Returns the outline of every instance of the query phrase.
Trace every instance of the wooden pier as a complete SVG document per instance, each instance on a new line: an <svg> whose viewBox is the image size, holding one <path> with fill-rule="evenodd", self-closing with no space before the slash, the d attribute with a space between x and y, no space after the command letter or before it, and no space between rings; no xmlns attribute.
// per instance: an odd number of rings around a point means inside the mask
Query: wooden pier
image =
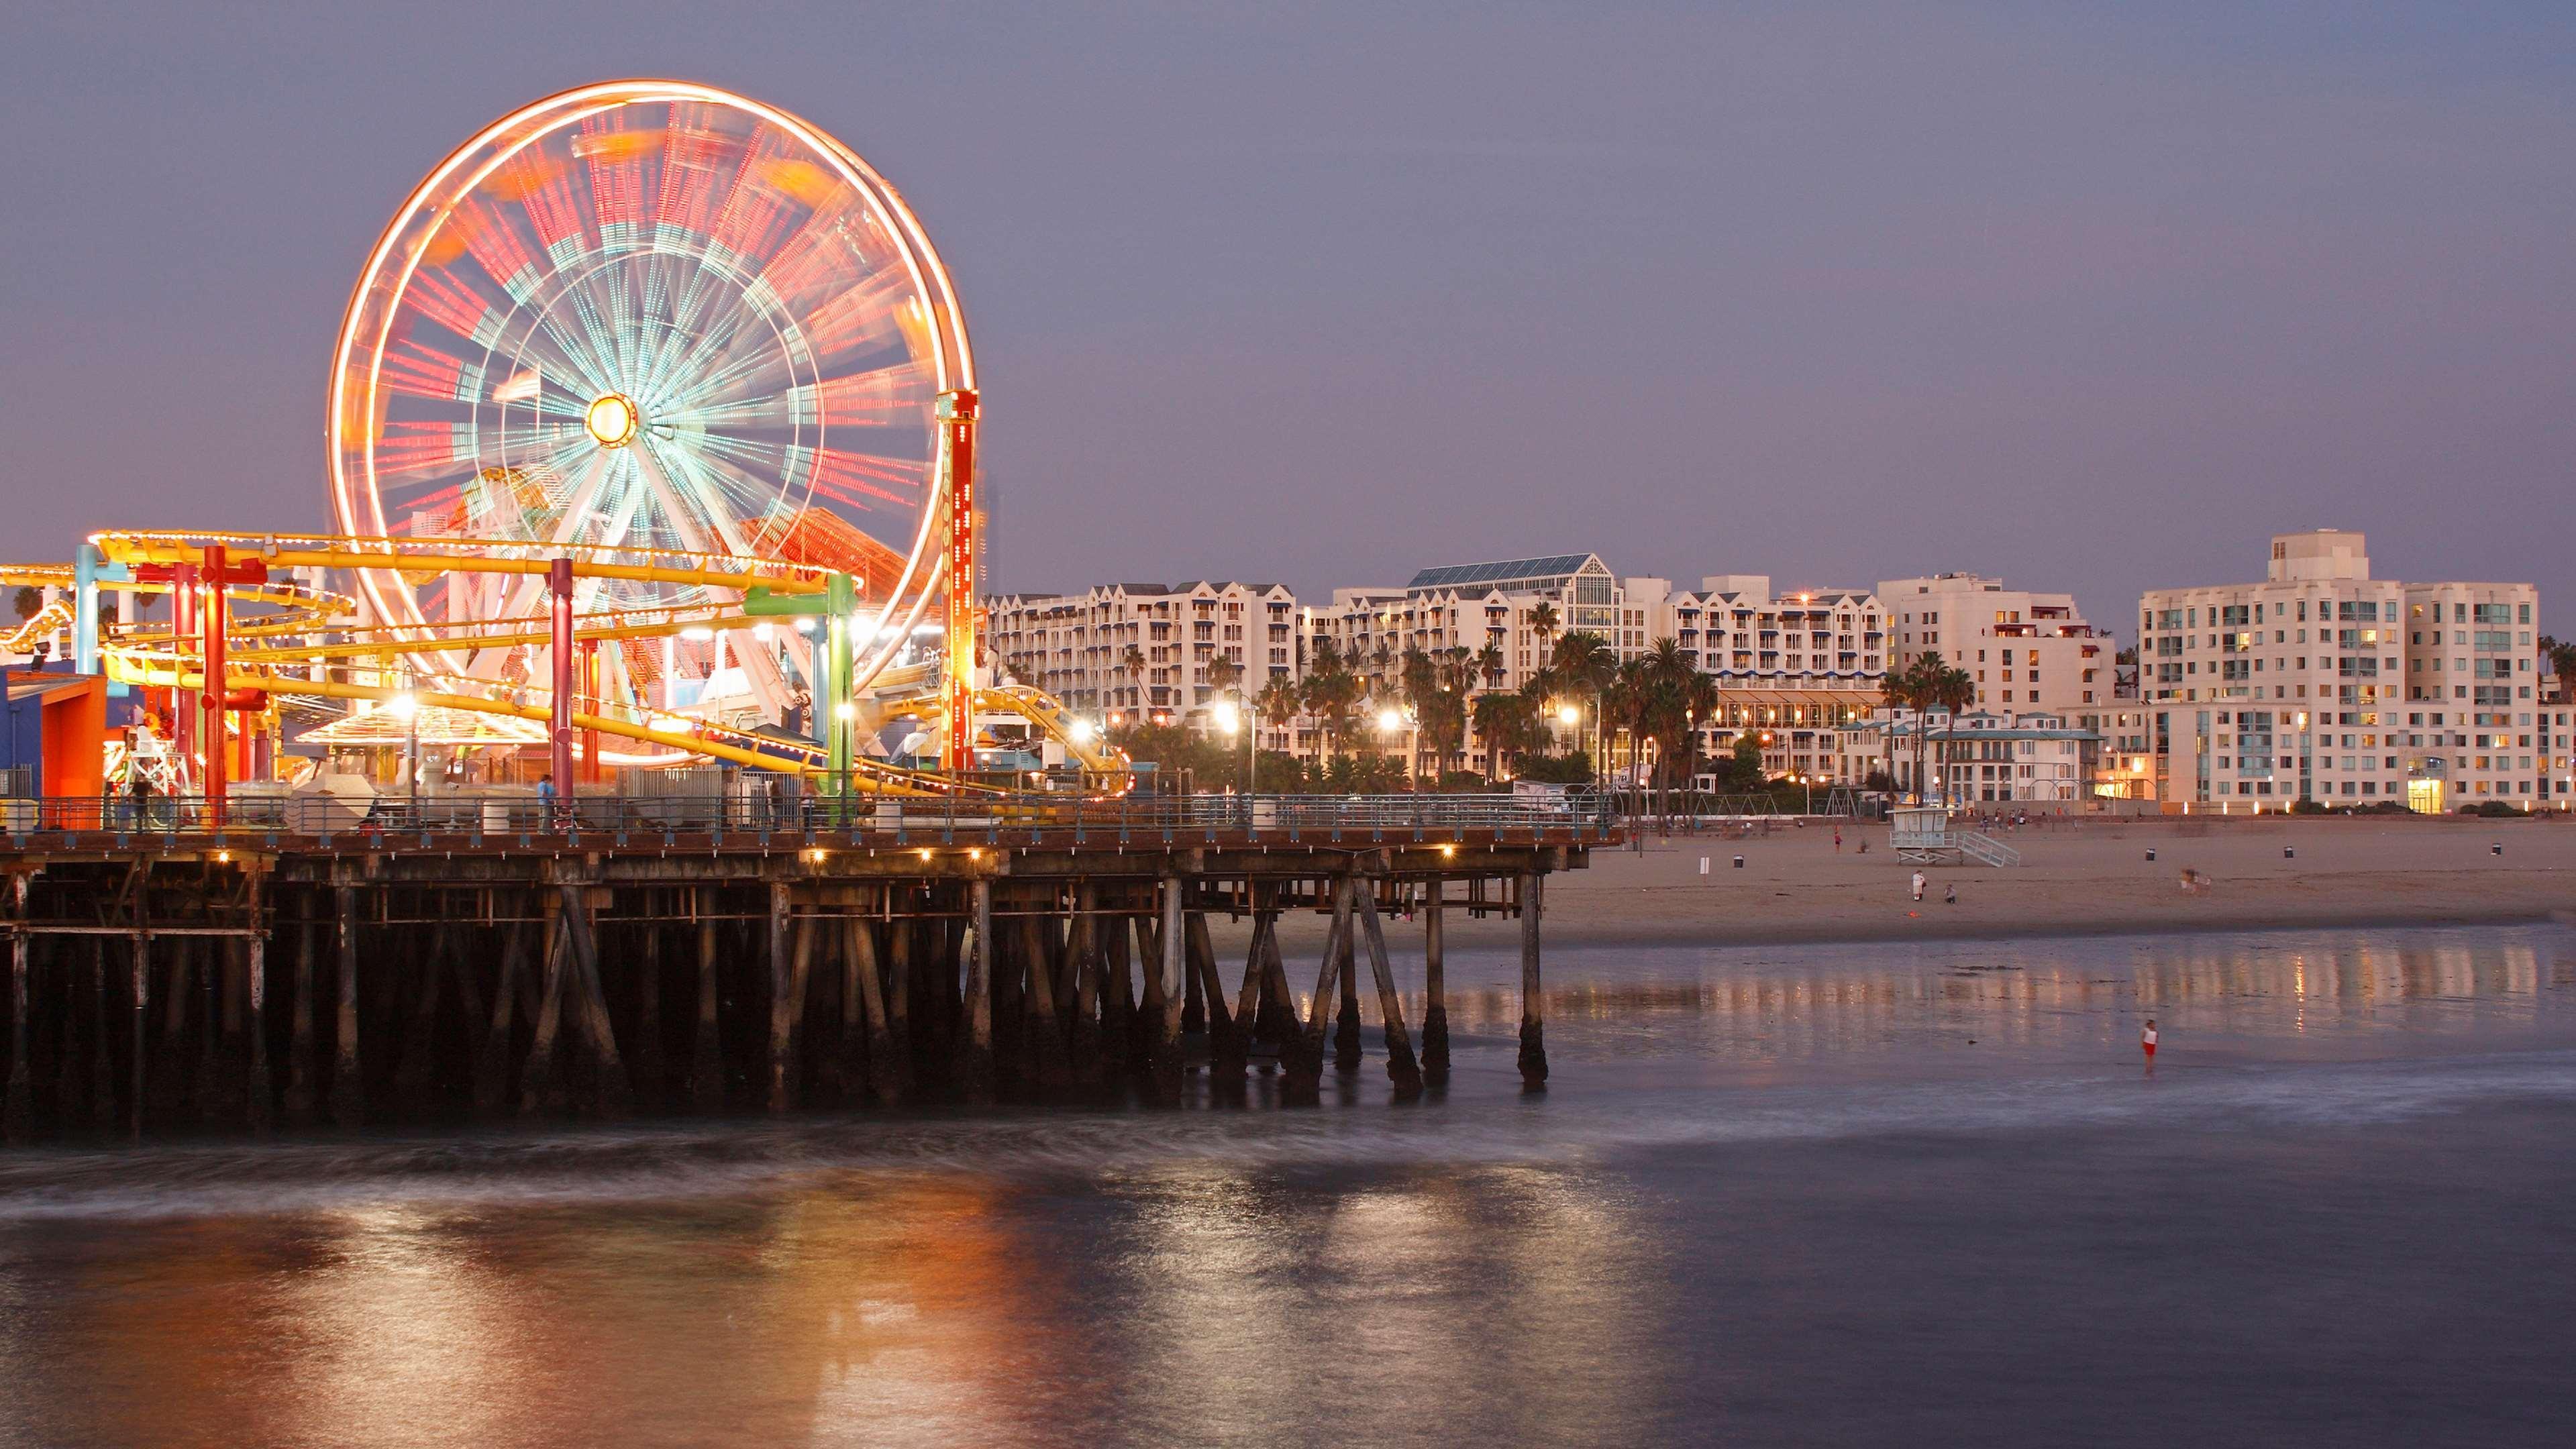
<svg viewBox="0 0 2576 1449"><path fill-rule="evenodd" d="M1520 1071L1532 1087L1548 1076L1540 993L1543 881L1614 838L1601 819L1491 810L1211 811L973 820L872 813L842 829L710 821L695 830L597 809L585 799L575 819L456 831L426 817L338 831L54 829L0 836L8 959L5 1125L10 1142L102 1134L403 1125L503 1118L742 1112L934 1102L1180 1100L1185 1071L1204 1069L1216 1100L1236 1099L1255 1063L1276 1064L1280 1102L1315 1102L1325 1068L1359 1069L1362 963L1383 1024L1385 1068L1399 1098L1448 1075L1443 913L1515 914L1522 923ZM1300 997L1274 927L1290 911L1328 913L1332 922L1310 993ZM1425 1011L1413 1022L1395 985L1387 919L1420 921ZM1209 916L1249 919L1250 943L1239 966L1216 959Z"/></svg>

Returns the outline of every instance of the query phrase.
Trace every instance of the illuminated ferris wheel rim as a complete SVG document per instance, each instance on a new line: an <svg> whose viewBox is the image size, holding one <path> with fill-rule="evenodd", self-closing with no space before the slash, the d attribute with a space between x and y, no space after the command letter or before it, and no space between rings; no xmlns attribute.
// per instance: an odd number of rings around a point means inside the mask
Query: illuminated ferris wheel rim
<svg viewBox="0 0 2576 1449"><path fill-rule="evenodd" d="M917 218L892 185L839 139L790 112L713 86L669 79L624 79L573 88L528 104L485 126L455 149L414 188L377 241L352 291L335 344L326 444L331 458L333 501L343 531L374 536L388 533L373 436L362 450L363 476L352 477L343 431L348 426L353 352L365 343L364 374L370 430L395 317L430 244L457 209L524 149L585 119L628 106L693 102L739 111L775 127L829 165L896 242L901 263L927 313L926 339L932 388L940 394L975 389L972 356L953 283ZM876 611L876 634L908 630L924 613L944 570L938 540L945 521L935 455L918 524L898 576L884 589ZM359 570L358 587L379 619L392 624L424 623L417 598L391 571ZM603 448L624 446L643 421L632 399L614 393L591 401L581 421ZM625 411L605 413L617 423L614 443L598 426L602 408L613 403ZM892 653L889 648L866 661L865 673L873 675Z"/></svg>

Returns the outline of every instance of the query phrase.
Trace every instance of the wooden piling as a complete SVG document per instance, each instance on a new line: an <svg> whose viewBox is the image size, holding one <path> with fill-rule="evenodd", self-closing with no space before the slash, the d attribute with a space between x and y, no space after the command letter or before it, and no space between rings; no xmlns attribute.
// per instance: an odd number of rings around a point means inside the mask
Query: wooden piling
<svg viewBox="0 0 2576 1449"><path fill-rule="evenodd" d="M702 1114L722 1111L725 1089L719 1030L717 962L718 947L716 922L702 916L697 925L697 1007L690 1079L692 1105Z"/></svg>
<svg viewBox="0 0 2576 1449"><path fill-rule="evenodd" d="M1026 974L1023 997L1026 1015L1023 1038L1028 1057L1028 1076L1042 1090L1059 1091L1070 1081L1068 1057L1058 1018L1050 963L1052 955L1043 937L1050 925L1034 913L1021 918Z"/></svg>
<svg viewBox="0 0 2576 1449"><path fill-rule="evenodd" d="M515 1043L517 1014L525 966L527 932L516 922L501 927L502 937L492 1005L478 1037L473 1066L472 1107L477 1117L490 1117L501 1111L507 1095L509 1057Z"/></svg>
<svg viewBox="0 0 2576 1449"><path fill-rule="evenodd" d="M411 1010L406 1014L404 1036L398 1050L395 1083L396 1104L407 1115L415 1117L426 1114L436 1048L435 1034L449 944L449 927L431 926L424 954L410 975ZM407 984L397 979L396 988L401 991Z"/></svg>
<svg viewBox="0 0 2576 1449"><path fill-rule="evenodd" d="M1450 1069L1449 1028L1445 999L1444 881L1435 876L1425 885L1424 926L1426 1006L1423 1030L1422 1067L1426 1081L1434 1084L1447 1081Z"/></svg>
<svg viewBox="0 0 2576 1449"><path fill-rule="evenodd" d="M1339 995L1339 1004L1333 1043L1333 1064L1336 1072L1353 1073L1359 1069L1362 1058L1361 1021L1358 1007L1356 961L1359 930L1355 916L1340 937L1340 955L1336 964ZM1360 884L1352 877L1344 876L1341 888L1354 897L1352 907L1354 913L1364 910L1373 916L1377 910L1373 887L1369 899L1364 903L1355 899Z"/></svg>
<svg viewBox="0 0 2576 1449"><path fill-rule="evenodd" d="M1228 1007L1204 911L1193 911L1186 914L1185 931L1190 973L1200 983L1212 1072L1239 1079L1247 1068L1247 1055L1237 1018Z"/></svg>
<svg viewBox="0 0 2576 1449"><path fill-rule="evenodd" d="M647 920L642 929L642 951L635 979L636 1025L634 1035L634 1077L637 1092L646 1110L658 1110L666 1103L667 1083L660 1005L664 927L659 921Z"/></svg>
<svg viewBox="0 0 2576 1449"><path fill-rule="evenodd" d="M364 1093L360 1072L357 959L358 955L356 889L344 881L333 886L338 949L337 1006L333 1075L330 1087L331 1114L335 1125L352 1130L363 1123Z"/></svg>
<svg viewBox="0 0 2576 1449"><path fill-rule="evenodd" d="M551 892L542 896L544 921L541 938L545 944L541 959L539 1004L532 1019L530 1042L520 1075L520 1112L523 1116L560 1110L564 1103L558 1072L557 1042L563 1015L564 980L571 946L559 902Z"/></svg>
<svg viewBox="0 0 2576 1449"><path fill-rule="evenodd" d="M882 981L873 922L855 915L845 919L848 957L858 995L865 1036L867 1089L877 1102L888 1105L899 1103L905 1095L904 1076L897 1064L898 1049L891 1032L889 1012ZM855 1074L847 1078L854 1092L859 1079Z"/></svg>
<svg viewBox="0 0 2576 1449"><path fill-rule="evenodd" d="M1526 1088L1535 1089L1544 1086L1549 1072L1544 1043L1540 951L1540 926L1543 907L1543 874L1530 871L1520 876L1522 971L1522 1007L1519 1038L1518 1065Z"/></svg>
<svg viewBox="0 0 2576 1449"><path fill-rule="evenodd" d="M989 982L993 953L991 880L980 875L971 882L971 921L965 947L965 978L963 991L967 1035L959 1065L960 1087L969 1103L990 1103L995 1093L991 992Z"/></svg>
<svg viewBox="0 0 2576 1449"><path fill-rule="evenodd" d="M585 1047L593 1073L590 1103L595 1111L610 1118L622 1118L630 1112L632 1095L606 1003L595 933L586 888L566 883L560 887L572 976L568 982L574 1030Z"/></svg>
<svg viewBox="0 0 2576 1449"><path fill-rule="evenodd" d="M1388 1056L1387 1071L1398 1097L1417 1096L1423 1089L1423 1077L1415 1056L1392 975L1379 914L1372 904L1361 917L1362 930L1379 999L1383 1033Z"/></svg>
<svg viewBox="0 0 2576 1449"><path fill-rule="evenodd" d="M264 919L258 921L246 944L246 1031L248 1046L245 1093L245 1122L253 1133L265 1133L272 1123L272 1104L266 1018L266 959L267 933ZM256 920L259 906L254 895L253 908Z"/></svg>
<svg viewBox="0 0 2576 1449"><path fill-rule="evenodd" d="M140 1140L145 1110L149 992L149 934L138 930L132 938L129 1096L127 1114L128 1136Z"/></svg>
<svg viewBox="0 0 2576 1449"><path fill-rule="evenodd" d="M113 1130L116 1118L113 1052L111 1047L110 974L107 937L92 937L91 1110L92 1126L102 1134Z"/></svg>
<svg viewBox="0 0 2576 1449"><path fill-rule="evenodd" d="M1168 1100L1176 1100L1183 1063L1181 1047L1181 1018L1185 994L1183 980L1186 964L1183 916L1183 879L1174 873L1162 877L1160 897L1161 921L1156 935L1160 956L1159 968L1163 993L1163 1014L1155 1044L1155 1075Z"/></svg>
<svg viewBox="0 0 2576 1449"><path fill-rule="evenodd" d="M1306 1024L1297 1038L1293 1054L1283 1054L1281 1100L1293 1104L1311 1104L1319 1099L1326 1026L1331 1014L1352 922L1352 885L1347 875L1335 878L1332 919Z"/></svg>
<svg viewBox="0 0 2576 1449"><path fill-rule="evenodd" d="M316 931L309 922L298 929L298 946L291 987L288 1080L282 1105L286 1122L295 1128L312 1125L318 1100L315 1064L315 985Z"/></svg>
<svg viewBox="0 0 2576 1449"><path fill-rule="evenodd" d="M1073 1013L1067 1050L1072 1070L1078 1080L1096 1083L1101 1075L1100 1044L1103 994L1100 990L1101 963L1096 928L1097 888L1088 878L1076 884L1073 918L1069 928L1067 949L1073 965Z"/></svg>
<svg viewBox="0 0 2576 1449"><path fill-rule="evenodd" d="M771 1113L783 1113L792 1106L792 1090L789 1078L794 1014L796 1001L791 923L792 888L784 882L772 882L769 888L768 945L770 1015L768 1040L767 1107Z"/></svg>
<svg viewBox="0 0 2576 1449"><path fill-rule="evenodd" d="M32 1134L32 1074L30 1060L29 936L22 930L12 930L10 937L11 977L10 1064L6 1086L5 1111L0 1111L0 1133L9 1142L26 1142ZM18 891L23 911L24 883L19 877Z"/></svg>

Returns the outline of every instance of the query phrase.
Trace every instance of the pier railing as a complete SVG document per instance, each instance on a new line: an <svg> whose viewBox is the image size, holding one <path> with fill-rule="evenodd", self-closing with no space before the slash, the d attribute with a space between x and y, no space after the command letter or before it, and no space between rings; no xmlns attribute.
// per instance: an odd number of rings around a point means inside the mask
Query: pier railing
<svg viewBox="0 0 2576 1449"><path fill-rule="evenodd" d="M1473 833L1598 841L1617 831L1607 796L1409 793L1370 795L1134 795L1101 798L1042 794L924 798L738 793L696 795L539 797L530 793L441 792L353 801L322 795L229 796L220 830L203 796L69 797L0 800L0 838L100 845L160 837L219 837L250 844L320 841L393 849L424 840L508 843L522 838L603 835L621 842L690 836L940 837L1071 832L1076 839L1237 835L1287 839L1426 838Z"/></svg>

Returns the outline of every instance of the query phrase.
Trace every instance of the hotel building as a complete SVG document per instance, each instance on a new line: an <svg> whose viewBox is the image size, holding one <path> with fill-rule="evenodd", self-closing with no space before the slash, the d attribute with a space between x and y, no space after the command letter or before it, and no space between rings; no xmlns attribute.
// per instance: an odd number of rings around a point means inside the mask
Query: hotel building
<svg viewBox="0 0 2576 1449"><path fill-rule="evenodd" d="M2008 590L2000 580L1967 573L1946 574L1880 582L1876 595L1891 616L1890 672L1902 672L1919 654L1934 653L1970 675L1975 685L1975 707L2005 712L2097 713L2113 700L2115 644L2110 635L2085 621L2071 594Z"/></svg>
<svg viewBox="0 0 2576 1449"><path fill-rule="evenodd" d="M1176 585L1129 583L1103 585L1069 595L1004 594L988 601L988 646L1008 677L1046 690L1074 708L1101 715L1134 714L1199 725L1217 693L1208 670L1221 657L1241 670L1239 688L1255 694L1272 678L1298 679L1297 600L1283 585L1196 580Z"/></svg>
<svg viewBox="0 0 2576 1449"><path fill-rule="evenodd" d="M2140 710L2157 799L2182 808L2284 808L2300 800L2347 806L2397 800L2421 811L2497 800L2529 808L2546 796L2555 727L2536 699L2537 588L2526 583L2408 583L2374 578L2362 533L2318 530L2274 536L2267 578L2259 583L2150 591L2140 599Z"/></svg>

